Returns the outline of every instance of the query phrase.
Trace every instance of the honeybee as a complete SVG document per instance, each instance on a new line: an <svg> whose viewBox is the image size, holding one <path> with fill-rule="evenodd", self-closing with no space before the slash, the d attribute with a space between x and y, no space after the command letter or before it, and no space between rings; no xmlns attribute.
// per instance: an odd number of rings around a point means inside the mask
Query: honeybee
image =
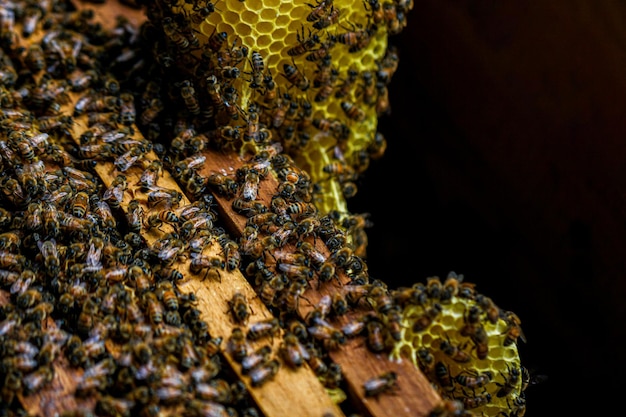
<svg viewBox="0 0 626 417"><path fill-rule="evenodd" d="M156 98L151 99L147 106L143 110L140 116L139 120L142 126L146 126L150 125L158 116L165 107L163 102L160 98L156 97Z"/></svg>
<svg viewBox="0 0 626 417"><path fill-rule="evenodd" d="M465 318L465 324L460 331L461 335L465 336L469 336L474 343L476 348L477 357L480 359L485 359L488 354L488 336L480 320L480 308L476 306L472 306Z"/></svg>
<svg viewBox="0 0 626 417"><path fill-rule="evenodd" d="M184 80L181 84L180 89L180 93L184 103L190 113L197 116L200 112L200 104L196 95L195 89L192 84L191 80Z"/></svg>
<svg viewBox="0 0 626 417"><path fill-rule="evenodd" d="M295 215L300 218L311 216L317 213L317 209L315 205L311 203L301 202L293 202L295 203L288 204L286 208L287 213Z"/></svg>
<svg viewBox="0 0 626 417"><path fill-rule="evenodd" d="M347 339L340 329L338 329L328 324L321 323L317 323L307 329L309 334L315 339L321 341L325 348L329 350L336 350L346 343Z"/></svg>
<svg viewBox="0 0 626 417"><path fill-rule="evenodd" d="M412 332L419 332L424 330L430 326L435 318L441 313L442 309L441 305L435 302L432 306L425 309L425 312L416 318L412 327Z"/></svg>
<svg viewBox="0 0 626 417"><path fill-rule="evenodd" d="M264 364L259 366L255 368L250 371L251 384L253 387L257 387L263 385L275 376L278 371L280 367L280 362L276 359L271 359Z"/></svg>
<svg viewBox="0 0 626 417"><path fill-rule="evenodd" d="M313 25L314 29L320 30L324 29L332 25L337 23L339 21L340 13L340 9L334 7L334 4L327 13L316 21Z"/></svg>
<svg viewBox="0 0 626 417"><path fill-rule="evenodd" d="M176 45L179 49L183 51L189 49L190 45L190 41L183 34L179 29L178 26L171 16L167 16L162 19L162 27L164 32L170 41Z"/></svg>
<svg viewBox="0 0 626 417"><path fill-rule="evenodd" d="M291 48L287 51L287 54L292 57L300 55L312 50L320 41L318 35L311 35L309 30L309 37L305 39L304 32L304 27L302 27L302 35L298 32L297 35L298 45Z"/></svg>
<svg viewBox="0 0 626 417"><path fill-rule="evenodd" d="M366 117L366 113L356 105L350 102L346 101L341 101L341 107L347 117L354 121L359 122L364 121Z"/></svg>
<svg viewBox="0 0 626 417"><path fill-rule="evenodd" d="M246 336L247 339L255 341L265 337L273 337L279 334L281 330L280 321L276 318L268 319L256 322L250 325Z"/></svg>
<svg viewBox="0 0 626 417"><path fill-rule="evenodd" d="M54 373L51 367L43 366L32 372L26 375L22 379L22 384L24 388L25 393L29 395L38 391L47 384L51 382L54 376Z"/></svg>
<svg viewBox="0 0 626 417"><path fill-rule="evenodd" d="M513 413L508 415L511 417L524 417L526 410L526 404L525 393L521 391L520 395L514 398L512 405L509 405ZM508 399L507 402L508 405Z"/></svg>
<svg viewBox="0 0 626 417"><path fill-rule="evenodd" d="M523 393L529 386L538 384L548 379L547 375L541 374L537 374L533 372L524 366L520 366L520 370L521 376L520 375L521 383L521 387L520 391Z"/></svg>
<svg viewBox="0 0 626 417"><path fill-rule="evenodd" d="M497 397L500 398L507 396L516 388L521 379L520 369L516 367L510 368L507 363L507 369L509 373L508 377L501 372L504 377L504 383L495 382L496 385L500 387L496 394Z"/></svg>
<svg viewBox="0 0 626 417"><path fill-rule="evenodd" d="M245 217L250 217L267 212L267 208L262 200L246 200L243 198L237 198L233 200L232 207L238 213L247 216Z"/></svg>
<svg viewBox="0 0 626 417"><path fill-rule="evenodd" d="M259 348L245 356L241 361L242 368L241 370L244 375L250 373L250 371L267 362L270 356L272 350L270 345L264 345Z"/></svg>
<svg viewBox="0 0 626 417"><path fill-rule="evenodd" d="M57 244L55 239L51 237L51 239L43 241L37 241L37 245L39 249L44 260L44 265L47 271L50 276L57 276L60 271L60 265L61 261L59 256Z"/></svg>
<svg viewBox="0 0 626 417"><path fill-rule="evenodd" d="M149 208L153 209L157 206L162 205L166 208L178 207L181 200L183 196L179 191L171 189L158 187L154 186L149 190L147 200Z"/></svg>
<svg viewBox="0 0 626 417"><path fill-rule="evenodd" d="M199 398L207 401L212 404L222 405L218 403L231 403L233 400L233 391L227 381L220 379L214 379L206 383L200 383L195 386L195 391ZM221 413L217 414L209 413L208 415L220 416L224 414Z"/></svg>
<svg viewBox="0 0 626 417"><path fill-rule="evenodd" d="M398 67L399 62L399 58L397 50L395 47L389 47L386 52L385 56L380 63L378 63L377 79L381 81L386 84L388 84L395 73Z"/></svg>
<svg viewBox="0 0 626 417"><path fill-rule="evenodd" d="M447 389L454 387L454 380L445 364L441 361L437 361L434 366L434 373L435 377L439 384L442 388Z"/></svg>
<svg viewBox="0 0 626 417"><path fill-rule="evenodd" d="M287 280L283 275L276 274L270 279L266 281L263 281L259 289L259 296L263 302L267 305L274 306L278 295L285 287Z"/></svg>
<svg viewBox="0 0 626 417"><path fill-rule="evenodd" d="M214 173L209 175L207 179L208 184L216 189L219 194L224 196L228 198L233 198L236 194L238 190L239 186L237 182L230 176L217 173Z"/></svg>
<svg viewBox="0 0 626 417"><path fill-rule="evenodd" d="M118 174L111 184L104 192L102 198L103 201L107 201L110 207L114 209L119 209L120 205L123 200L124 194L128 187L126 176L122 174Z"/></svg>
<svg viewBox="0 0 626 417"><path fill-rule="evenodd" d="M13 272L22 270L26 262L26 258L22 255L12 253L4 250L0 250L0 268L4 268L9 270Z"/></svg>
<svg viewBox="0 0 626 417"><path fill-rule="evenodd" d="M243 293L239 292L235 292L232 297L228 302L230 310L237 324L245 324L247 321L250 314L250 310L248 304L247 298Z"/></svg>
<svg viewBox="0 0 626 417"><path fill-rule="evenodd" d="M284 263L278 263L278 269L286 275L288 279L292 280L301 279L305 282L313 278L314 273L311 269L304 265L296 265Z"/></svg>
<svg viewBox="0 0 626 417"><path fill-rule="evenodd" d="M504 318L507 323L507 328L504 339L503 344L504 346L508 346L514 343L519 339L526 343L526 338L521 328L521 321L518 316L514 313L510 311L506 311L502 314Z"/></svg>
<svg viewBox="0 0 626 417"><path fill-rule="evenodd" d="M386 393L392 392L398 389L397 381L398 377L397 373L393 371L389 371L368 380L363 384L364 391L365 397L375 397L381 394Z"/></svg>
<svg viewBox="0 0 626 417"><path fill-rule="evenodd" d="M473 397L467 396L463 398L463 404L466 409L472 409L477 408L483 406L487 404L491 401L491 393L486 392L482 394L474 395Z"/></svg>
<svg viewBox="0 0 626 417"><path fill-rule="evenodd" d="M488 371L483 372L479 373L472 371L465 371L465 373L461 373L455 377L456 382L465 387L474 389L475 388L480 388L484 386L492 380L493 376L492 372Z"/></svg>
<svg viewBox="0 0 626 417"><path fill-rule="evenodd" d="M241 195L243 199L247 201L256 200L258 193L260 178L259 173L254 169L247 169L244 175L244 181L241 190Z"/></svg>
<svg viewBox="0 0 626 417"><path fill-rule="evenodd" d="M305 346L300 341L296 335L288 331L283 337L279 350L281 357L285 363L294 368L298 368L310 360L311 356Z"/></svg>
<svg viewBox="0 0 626 417"><path fill-rule="evenodd" d="M214 279L221 282L221 277L220 270L223 270L225 266L225 263L222 257L218 256L208 255L199 255L192 259L190 266L190 272L197 275L204 269L207 269L203 279L208 279L206 278Z"/></svg>
<svg viewBox="0 0 626 417"><path fill-rule="evenodd" d="M449 339L440 341L440 349L447 355L456 362L461 363L466 363L471 361L471 357L469 353L464 350L466 344L460 346L454 345Z"/></svg>
<svg viewBox="0 0 626 417"><path fill-rule="evenodd" d="M380 286L373 286L368 293L367 298L370 303L373 304L375 311L379 313L384 315L394 308L393 298L391 296L387 288Z"/></svg>
<svg viewBox="0 0 626 417"><path fill-rule="evenodd" d="M283 71L282 75L294 86L298 88L302 91L306 91L310 86L310 80L301 72L297 69L295 65L285 64L283 66ZM274 125L274 127L280 127L275 125Z"/></svg>
<svg viewBox="0 0 626 417"><path fill-rule="evenodd" d="M313 9L307 16L307 22L314 22L320 19L325 16L328 12L329 7L333 7L333 0L322 0L317 2L315 5L307 3L307 5Z"/></svg>
<svg viewBox="0 0 626 417"><path fill-rule="evenodd" d="M218 33L214 31L211 35L207 41L207 44L210 49L214 52L218 52L222 47L225 43L228 37L227 33L225 32L220 32Z"/></svg>
<svg viewBox="0 0 626 417"><path fill-rule="evenodd" d="M0 250L6 250L10 252L15 252L20 248L22 241L21 232L11 231L0 234Z"/></svg>
<svg viewBox="0 0 626 417"><path fill-rule="evenodd" d="M193 4L193 12L188 13L188 16L192 23L199 25L209 17L209 15L215 11L215 5L210 0L206 0L202 6L200 2Z"/></svg>
<svg viewBox="0 0 626 417"><path fill-rule="evenodd" d="M372 315L367 317L366 329L366 335L367 337L366 342L369 349L374 352L382 352L385 348L385 339L387 330L383 322L377 315Z"/></svg>
<svg viewBox="0 0 626 417"><path fill-rule="evenodd" d="M248 354L249 346L245 335L243 331L240 327L235 327L232 331L231 335L227 341L226 352L230 354L237 362L241 362Z"/></svg>

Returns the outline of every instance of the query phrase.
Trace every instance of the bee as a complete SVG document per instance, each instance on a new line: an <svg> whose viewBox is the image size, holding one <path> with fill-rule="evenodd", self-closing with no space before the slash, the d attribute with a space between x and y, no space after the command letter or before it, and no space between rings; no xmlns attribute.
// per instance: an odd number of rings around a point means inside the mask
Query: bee
<svg viewBox="0 0 626 417"><path fill-rule="evenodd" d="M254 387L258 387L264 384L274 377L278 371L280 367L280 362L276 359L271 359L264 364L259 366L255 368L250 371L251 385Z"/></svg>
<svg viewBox="0 0 626 417"><path fill-rule="evenodd" d="M207 181L209 185L215 188L219 194L224 196L229 199L234 197L238 190L239 186L237 182L230 176L218 173L213 173L208 176Z"/></svg>
<svg viewBox="0 0 626 417"><path fill-rule="evenodd" d="M245 173L243 184L241 190L241 195L243 199L247 201L256 200L258 193L260 178L258 171L254 169L248 169Z"/></svg>
<svg viewBox="0 0 626 417"><path fill-rule="evenodd" d="M43 229L46 234L53 237L58 236L60 227L58 211L56 207L50 202L45 202L42 207L42 215Z"/></svg>
<svg viewBox="0 0 626 417"><path fill-rule="evenodd" d="M159 205L162 205L166 208L170 208L177 207L182 199L182 195L179 191L171 189L158 187L152 187L148 194L147 201L150 208L152 209Z"/></svg>
<svg viewBox="0 0 626 417"><path fill-rule="evenodd" d="M367 318L366 329L365 327L367 337L366 342L369 349L374 352L382 352L385 348L385 337L387 333L386 327L381 319L377 315L372 315Z"/></svg>
<svg viewBox="0 0 626 417"><path fill-rule="evenodd" d="M240 327L235 327L232 331L231 335L227 341L226 352L230 354L237 362L241 362L248 354L249 346L245 335L243 331Z"/></svg>
<svg viewBox="0 0 626 417"><path fill-rule="evenodd" d="M465 371L465 373L458 374L455 378L456 382L465 387L474 389L483 387L487 384L493 379L493 375L490 371L486 371L481 373L470 371Z"/></svg>
<svg viewBox="0 0 626 417"><path fill-rule="evenodd" d="M471 306L467 314L464 319L465 323L459 332L464 336L469 336L474 343L477 351L477 355L479 359L485 359L488 354L488 336L480 320L480 308L476 306Z"/></svg>
<svg viewBox="0 0 626 417"><path fill-rule="evenodd" d="M147 126L151 124L158 116L165 107L163 101L157 97L150 100L149 104L144 108L140 116L139 120L142 126Z"/></svg>
<svg viewBox="0 0 626 417"><path fill-rule="evenodd" d="M507 323L507 329L505 333L505 337L503 341L503 346L508 346L514 343L519 339L526 343L526 338L521 328L521 321L516 314L510 311L507 311L503 313L504 318Z"/></svg>
<svg viewBox="0 0 626 417"><path fill-rule="evenodd" d="M129 93L121 93L120 96L120 102L119 119L122 124L128 126L132 125L135 121L136 117L136 112L134 102L134 96Z"/></svg>
<svg viewBox="0 0 626 417"><path fill-rule="evenodd" d="M57 276L60 271L60 265L61 261L59 256L57 244L54 238L44 241L37 241L38 247L44 260L44 265L47 271L50 276Z"/></svg>
<svg viewBox="0 0 626 417"><path fill-rule="evenodd" d="M188 16L192 23L199 25L209 17L209 15L215 11L215 5L208 0L206 0L202 6L200 2L194 3L192 11Z"/></svg>
<svg viewBox="0 0 626 417"><path fill-rule="evenodd" d="M307 5L313 9L307 16L307 22L314 22L320 19L325 16L328 12L328 8L333 6L333 0L321 0L315 5L307 3Z"/></svg>
<svg viewBox="0 0 626 417"><path fill-rule="evenodd" d="M284 263L278 263L278 269L286 275L288 279L293 280L298 279L302 279L306 281L312 279L314 274L312 270L308 267L304 265L296 265Z"/></svg>
<svg viewBox="0 0 626 417"><path fill-rule="evenodd" d="M312 50L320 41L318 35L311 35L309 30L309 37L305 39L304 32L304 27L302 27L302 36L299 32L297 35L298 45L291 48L287 51L287 55L294 57L303 54Z"/></svg>
<svg viewBox="0 0 626 417"><path fill-rule="evenodd" d="M282 75L294 86L298 88L302 91L306 91L310 86L310 80L301 72L297 69L295 65L285 64L283 66L283 71ZM275 125L274 125L274 127L280 127Z"/></svg>
<svg viewBox="0 0 626 417"><path fill-rule="evenodd" d="M235 211L247 217L251 217L259 214L266 213L268 209L265 205L262 200L246 200L243 198L237 198L233 200L232 207Z"/></svg>
<svg viewBox="0 0 626 417"><path fill-rule="evenodd" d="M103 201L107 201L112 209L119 209L124 196L124 193L128 187L126 176L122 174L118 174L112 182L110 186L104 191L102 198Z"/></svg>
<svg viewBox="0 0 626 417"><path fill-rule="evenodd" d="M281 330L280 323L277 318L273 318L259 321L250 325L246 336L248 340L255 341L265 337L273 337L279 334Z"/></svg>
<svg viewBox="0 0 626 417"><path fill-rule="evenodd" d="M317 213L317 209L314 204L310 203L302 202L295 202L290 204L286 207L287 213L296 215L301 218L311 216Z"/></svg>
<svg viewBox="0 0 626 417"><path fill-rule="evenodd" d="M298 368L311 359L311 356L306 348L295 334L288 332L283 337L283 339L279 348L279 353L284 362L294 368Z"/></svg>
<svg viewBox="0 0 626 417"><path fill-rule="evenodd" d="M29 46L26 52L25 58L24 58L26 66L35 74L45 68L45 57L44 52L40 44L34 43ZM80 90L77 90L74 88L75 92Z"/></svg>
<svg viewBox="0 0 626 417"><path fill-rule="evenodd" d="M430 326L435 318L441 313L442 309L441 305L435 302L432 306L425 309L425 312L416 318L412 327L412 331L417 333L424 330Z"/></svg>
<svg viewBox="0 0 626 417"><path fill-rule="evenodd" d="M250 310L248 304L247 298L243 293L239 292L235 292L232 297L228 302L229 307L232 314L237 324L245 324L250 316Z"/></svg>
<svg viewBox="0 0 626 417"><path fill-rule="evenodd" d="M520 392L524 393L523 392L530 386L538 384L548 379L547 375L537 374L533 372L524 366L520 366L520 371L521 387Z"/></svg>
<svg viewBox="0 0 626 417"><path fill-rule="evenodd" d="M54 376L54 373L51 367L46 366L42 366L33 372L29 373L22 378L22 383L26 395L29 395L38 391L47 384L51 382Z"/></svg>
<svg viewBox="0 0 626 417"><path fill-rule="evenodd" d="M336 350L346 343L347 340L345 335L343 334L341 330L336 328L331 325L323 323L317 323L307 329L310 335L315 339L321 341L324 347L329 350Z"/></svg>
<svg viewBox="0 0 626 417"><path fill-rule="evenodd" d="M127 171L129 168L138 163L145 154L147 150L143 145L138 145L131 147L128 151L123 154L118 156L113 162L115 167L118 171L123 172Z"/></svg>
<svg viewBox="0 0 626 417"><path fill-rule="evenodd" d="M224 269L225 265L224 259L218 256L206 255L200 255L194 258L193 258L190 264L190 272L197 275L204 269L207 269L203 279L208 279L206 278L214 279L221 282L221 275L219 271Z"/></svg>
<svg viewBox="0 0 626 417"><path fill-rule="evenodd" d="M226 32L222 32L216 33L214 30L214 32L209 38L207 42L208 47L214 52L218 52L222 47L225 43L228 37L228 36Z"/></svg>
<svg viewBox="0 0 626 417"><path fill-rule="evenodd" d="M334 7L334 4L325 16L322 17L315 22L314 21L313 27L318 30L321 30L326 28L339 22L340 14L340 9Z"/></svg>
<svg viewBox="0 0 626 417"><path fill-rule="evenodd" d="M258 108L254 103L249 106L248 112L247 127L245 131L244 130L243 140L247 142L253 141L258 143L260 140L260 129Z"/></svg>
<svg viewBox="0 0 626 417"><path fill-rule="evenodd" d="M15 232L16 231L11 231L0 234L0 250L7 250L10 252L14 252L19 249L22 242L21 233Z"/></svg>
<svg viewBox="0 0 626 417"><path fill-rule="evenodd" d="M513 413L508 415L511 417L524 417L526 410L526 404L525 393L521 391L521 394L514 398L512 405L509 405ZM507 402L508 405L508 399Z"/></svg>
<svg viewBox="0 0 626 417"><path fill-rule="evenodd" d="M159 178L163 176L163 163L159 160L154 160L150 162L150 163L142 173L138 182L138 183L142 188L142 190L148 190L151 186L156 186Z"/></svg>
<svg viewBox="0 0 626 417"><path fill-rule="evenodd" d="M466 344L459 346L455 345L448 339L440 342L439 348L454 361L460 363L466 363L471 361L471 357L469 353L464 350Z"/></svg>
<svg viewBox="0 0 626 417"><path fill-rule="evenodd" d="M434 372L436 379L441 387L446 389L454 387L454 380L445 364L441 361L437 361L434 366Z"/></svg>
<svg viewBox="0 0 626 417"><path fill-rule="evenodd" d="M165 34L170 41L178 48L182 51L189 49L190 45L189 39L181 32L173 18L169 16L167 16L162 19L162 27Z"/></svg>
<svg viewBox="0 0 626 417"><path fill-rule="evenodd" d="M207 92L211 100L215 106L219 108L223 107L224 103L223 97L221 93L221 85L215 75L212 75L206 78L206 84Z"/></svg>
<svg viewBox="0 0 626 417"><path fill-rule="evenodd" d="M72 199L71 208L71 214L78 218L85 218L86 214L89 210L89 194L83 191L75 193Z"/></svg>
<svg viewBox="0 0 626 417"><path fill-rule="evenodd" d="M520 369L516 367L511 369L507 363L507 369L509 373L508 377L503 374L504 378L504 383L495 382L496 385L500 387L496 394L498 398L506 397L515 389L522 378L521 377Z"/></svg>
<svg viewBox="0 0 626 417"><path fill-rule="evenodd" d="M271 306L275 305L275 301L278 295L285 288L286 280L287 280L285 276L276 274L270 279L261 283L259 291L259 296L264 303Z"/></svg>
<svg viewBox="0 0 626 417"><path fill-rule="evenodd" d="M254 369L260 366L268 361L272 350L270 345L264 345L259 348L245 356L241 361L243 375L248 374Z"/></svg>
<svg viewBox="0 0 626 417"><path fill-rule="evenodd" d="M472 409L484 406L490 402L492 397L490 393L486 392L485 393L477 395L473 397L467 396L463 398L463 404L466 409Z"/></svg>
<svg viewBox="0 0 626 417"><path fill-rule="evenodd" d="M356 105L347 101L341 101L341 107L347 117L354 121L359 122L364 121L366 117L366 113Z"/></svg>
<svg viewBox="0 0 626 417"><path fill-rule="evenodd" d="M396 48L391 47L387 49L385 57L378 64L377 79L386 84L388 84L395 73L398 67L399 61L399 57Z"/></svg>
<svg viewBox="0 0 626 417"><path fill-rule="evenodd" d="M366 397L376 397L381 394L386 393L392 392L398 389L397 381L398 377L397 373L393 371L388 371L376 377L367 380L363 385L364 393Z"/></svg>

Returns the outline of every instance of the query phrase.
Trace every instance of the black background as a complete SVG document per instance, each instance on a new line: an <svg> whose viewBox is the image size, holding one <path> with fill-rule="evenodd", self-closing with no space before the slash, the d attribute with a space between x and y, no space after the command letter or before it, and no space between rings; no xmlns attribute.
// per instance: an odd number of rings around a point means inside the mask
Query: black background
<svg viewBox="0 0 626 417"><path fill-rule="evenodd" d="M417 0L405 30L389 42L400 47L400 66L390 86L392 114L381 119L379 129L389 141L385 157L371 164L359 186L359 193L347 203L352 213L370 213L374 226L369 229L368 264L371 277L383 279L390 287L407 286L433 275L444 277L453 270L477 285L477 290L520 317L528 343L519 345L522 365L548 377L546 381L527 390L527 416L553 416L593 410L596 416L619 404L619 379L623 377L624 302L624 268L622 257L625 239L623 172L602 161L626 159L621 142L626 142L625 89L620 83L597 94L597 86L584 83L608 75L626 78L621 48L617 57L590 38L582 44L570 41L607 24L601 20L614 13L608 8L586 15L579 2L557 2L551 7L527 7L521 4L490 2ZM561 77L576 79L564 92L554 86ZM476 57L481 46L488 45L494 53ZM534 84L532 74L538 74L546 83ZM624 32L611 35L621 42ZM608 72L604 60L615 64ZM475 36L474 42L466 41L466 34ZM489 66L489 56L498 61ZM549 20L563 14L563 20ZM476 68L488 69L487 75Z"/></svg>

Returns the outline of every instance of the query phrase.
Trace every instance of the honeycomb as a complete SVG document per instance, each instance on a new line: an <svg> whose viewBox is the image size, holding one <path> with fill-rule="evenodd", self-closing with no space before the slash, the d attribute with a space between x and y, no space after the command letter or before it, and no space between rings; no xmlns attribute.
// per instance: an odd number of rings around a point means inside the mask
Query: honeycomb
<svg viewBox="0 0 626 417"><path fill-rule="evenodd" d="M477 415L497 416L509 409L510 415L523 416L525 409L525 403L523 381L526 370L522 367L517 346L518 339L524 340L519 320L514 313L502 310L489 298L463 285L462 281L452 272L443 284L437 276L427 279L427 285L417 284L410 289L396 290L396 298L404 299L408 296L418 298L415 294L430 294L419 303L405 302L402 311L402 327L400 340L394 344L390 357L395 360L409 359L423 371L444 399L461 401L465 409ZM445 293L454 295L442 297ZM477 332L484 332L480 337Z"/></svg>
<svg viewBox="0 0 626 417"><path fill-rule="evenodd" d="M412 7L412 3L401 1L380 3L376 1L324 0L312 4L303 0L288 2L276 0L256 0L252 1L224 0L206 9L195 4L177 4L153 14L152 21L158 22L173 16L188 16L192 27L182 30L185 25L177 24L177 33L194 31L198 47L189 49L201 62L197 65L185 59L176 59L192 76L198 100L209 105L214 102L206 98L206 71L197 71L198 66L211 68L209 73L217 76L235 68L238 75L221 81L221 91L231 87L237 92L234 105L241 116L234 119L219 113L215 119L218 127L228 126L245 131L251 124L250 106L254 104L259 111L259 128L268 130L272 141L279 141L286 152L311 175L319 190L316 203L322 214L335 210L347 212L346 200L356 193L358 176L367 168L370 159L382 156L381 134L376 132L378 117L389 112L387 86L397 66L397 52L388 46L388 35L398 33L406 24L406 14ZM267 140L240 141L234 145L243 153L255 153L267 145L268 141ZM276 98L268 100L267 76L274 82ZM167 40L177 46L184 42L178 35L167 36ZM244 52L245 58L232 60L233 51ZM212 63L205 62L210 55Z"/></svg>

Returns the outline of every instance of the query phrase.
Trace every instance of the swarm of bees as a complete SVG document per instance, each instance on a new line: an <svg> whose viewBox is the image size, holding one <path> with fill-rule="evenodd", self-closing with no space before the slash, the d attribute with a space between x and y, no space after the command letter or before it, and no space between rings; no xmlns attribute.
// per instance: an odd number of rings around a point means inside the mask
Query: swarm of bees
<svg viewBox="0 0 626 417"><path fill-rule="evenodd" d="M279 19L258 1L223 0L220 8L209 2L147 2L151 38L145 49L153 50L166 73L150 81L149 89L139 102L139 127L158 124L159 131L169 137L179 135L175 122L162 117L184 117L204 139L229 150L255 153L271 144L280 143L284 152L309 174L319 190L316 199L317 208L325 214L333 210L346 211L346 200L357 194L359 175L369 167L370 160L382 157L387 141L377 129L378 118L391 113L387 89L398 66L398 52L391 46L387 47L388 36L400 33L407 23L407 14L413 7L413 1L397 0L378 1L318 0L312 3L303 0L281 5L281 15L304 16L299 27L286 20ZM157 93L167 91L176 104L170 108ZM245 33L237 33L235 27L245 27ZM237 13L221 13L228 9L241 10ZM188 137L183 147L192 146Z"/></svg>
<svg viewBox="0 0 626 417"><path fill-rule="evenodd" d="M464 281L463 276L450 272L444 281L437 276L427 278L426 282L394 290L391 295L401 310L399 341L394 346L391 356L397 359L408 358L426 374L444 399L450 401L438 411L448 416L446 409L462 406L463 411L491 415L524 416L526 409L525 391L531 378L529 371L520 363L517 344L526 340L519 318L513 312L504 310L497 306L491 298L477 292L474 284Z"/></svg>
<svg viewBox="0 0 626 417"><path fill-rule="evenodd" d="M349 339L360 337L371 351L412 359L451 402L437 415L459 415L463 412L522 417L527 370L519 362L516 343L525 339L516 314L502 310L454 273L443 284L436 276L410 288L389 289L384 282L369 277L365 260L367 214L349 214L341 200L355 194L357 181L370 159L382 156L387 142L370 123L389 111L386 89L398 65L397 52L386 46L386 35L400 32L413 2L371 0L349 6L338 0L294 5L306 11L301 29L284 37L294 41L270 55L269 45L235 36L229 24L209 23L221 13L212 2L146 2L147 22L137 29L121 18L111 32L92 22L90 10L77 11L64 1L53 1L36 8L28 0L1 4L0 229L0 412L10 415L21 412L18 397L39 392L54 379L54 361L62 355L80 374L75 393L78 398L95 398L95 414L104 416L157 415L164 409L186 404L184 415L259 415L243 385L221 366L221 351L234 357L254 388L273 380L284 366L295 370L307 365L331 393L341 389L342 369L330 360L328 352L343 348ZM242 270L275 318L254 322L245 294L234 293L227 313L237 326L227 338L213 337L201 317L194 294L181 291L178 284L184 274L175 267L180 259L189 259L189 274L219 285L225 271ZM248 161L231 173L201 174L207 148L241 152ZM391 372L374 376L363 385L364 396L401 395L403 381ZM241 236L234 237L221 227L213 192L231 202L233 211L246 218ZM309 291L322 285L336 289L316 302L305 318L298 315ZM260 186L271 175L279 182L269 203L261 198ZM94 169L105 161L114 167L113 179L106 187ZM163 172L169 172L183 191L162 186ZM76 119L86 120L86 128L74 142ZM277 353L268 345L250 346L281 337ZM161 237L150 244L141 235L157 231ZM212 243L220 246L219 255L204 252ZM327 187L339 185L341 199ZM71 94L79 97L67 112ZM38 31L44 31L42 38L30 39ZM258 7L247 0L242 7ZM225 11L230 0L219 3Z"/></svg>

